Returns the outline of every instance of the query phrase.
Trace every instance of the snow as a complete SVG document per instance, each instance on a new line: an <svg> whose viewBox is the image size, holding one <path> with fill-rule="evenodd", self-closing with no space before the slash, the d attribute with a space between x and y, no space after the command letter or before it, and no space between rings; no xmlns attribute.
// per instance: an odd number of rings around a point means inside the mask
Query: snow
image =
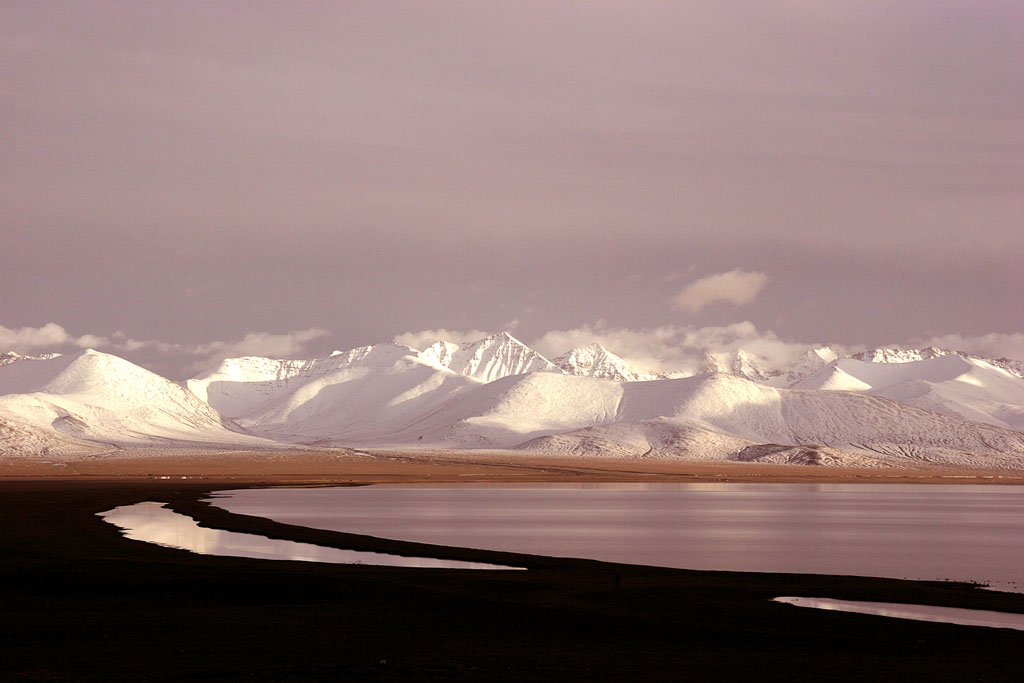
<svg viewBox="0 0 1024 683"><path fill-rule="evenodd" d="M636 371L629 367L622 358L613 353L598 343L594 343L586 346L575 348L563 355L553 359L553 363L568 374L601 378L619 381L639 381L655 379L656 375Z"/></svg>
<svg viewBox="0 0 1024 683"><path fill-rule="evenodd" d="M1011 429L1024 430L1024 379L984 360L952 353L932 353L922 360L912 360L901 354L896 361L877 362L847 358L838 359L816 373L795 384L794 388L802 389L852 391L870 393L949 415Z"/></svg>
<svg viewBox="0 0 1024 683"><path fill-rule="evenodd" d="M724 353L709 353L705 355L701 365L698 369L698 374L719 373L726 373L765 383L771 382L775 377L781 375L781 371L769 368L767 360L753 353L740 349L733 352Z"/></svg>
<svg viewBox="0 0 1024 683"><path fill-rule="evenodd" d="M583 452L589 444L626 441L633 444L630 451L656 456L687 456L694 436L716 446L699 449L704 458L766 460L766 453L755 459L750 451L742 457L743 448L754 444L803 445L818 448L817 454L802 454L812 461L826 456L834 462L859 465L877 465L903 462L1019 468L1024 466L1024 434L990 425L969 422L878 397L847 392L803 391L768 387L740 377L718 373L685 379L623 384L614 426L601 414L592 413L588 424L546 441L561 452ZM800 452L790 452L784 457L791 461ZM670 434L675 445L667 445L666 434ZM525 445L536 450L537 443Z"/></svg>
<svg viewBox="0 0 1024 683"><path fill-rule="evenodd" d="M454 372L487 382L513 375L539 371L562 372L556 365L509 334L504 332L478 341L459 345L445 341L437 341L422 352L423 359L449 369Z"/></svg>
<svg viewBox="0 0 1024 683"><path fill-rule="evenodd" d="M228 358L206 374L186 381L186 386L190 391L226 416L234 418L257 413L272 406L282 398L341 369L367 362L388 364L405 355L415 355L417 351L391 343L355 348L346 352L334 351L329 358L305 360L270 359L259 357Z"/></svg>
<svg viewBox="0 0 1024 683"><path fill-rule="evenodd" d="M10 443L5 444L5 450L25 452L33 442L55 452L79 451L89 442L106 446L152 446L170 441L222 445L242 445L250 447L267 447L275 444L249 434L188 391L168 380L118 357L89 349L78 353L27 362L17 362L0 366L0 421L7 425Z"/></svg>
<svg viewBox="0 0 1024 683"><path fill-rule="evenodd" d="M258 432L279 439L312 443L364 443L390 439L393 432L407 430L428 417L445 400L482 383L424 360L414 349L383 344L361 350L359 354L334 357L343 360L330 370L303 378L307 381L281 388L272 402L262 404L259 409L240 418L240 422Z"/></svg>
<svg viewBox="0 0 1024 683"><path fill-rule="evenodd" d="M33 356L22 355L15 352L8 352L4 353L0 353L0 365L5 365L20 361L45 360L58 357L62 354L56 353L50 353Z"/></svg>
<svg viewBox="0 0 1024 683"><path fill-rule="evenodd" d="M225 445L259 448L286 445L451 448L516 448L528 451L612 456L884 467L926 463L1024 470L1024 379L1000 363L942 349L906 350L883 349L842 358L830 347L813 348L789 368L770 367L765 359L740 351L713 356L707 366L718 370L683 378L655 378L633 370L617 355L597 344L576 348L552 362L506 333L465 344L438 341L422 351L386 342L307 360L248 357L229 359L181 386L118 357L93 351L48 358L11 357L0 368L0 446L4 454L61 453L70 455L126 446Z"/></svg>

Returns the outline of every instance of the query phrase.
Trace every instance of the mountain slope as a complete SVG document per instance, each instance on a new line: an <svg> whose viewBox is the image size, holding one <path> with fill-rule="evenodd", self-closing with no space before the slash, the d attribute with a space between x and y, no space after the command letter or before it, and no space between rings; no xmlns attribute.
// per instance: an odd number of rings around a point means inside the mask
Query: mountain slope
<svg viewBox="0 0 1024 683"><path fill-rule="evenodd" d="M227 358L207 373L185 381L186 388L229 418L237 418L264 412L282 399L323 378L342 369L361 364L367 368L384 358L385 364L406 355L417 355L413 349L392 344L381 344L353 349L345 352L337 351L329 357L307 360L285 360L256 357Z"/></svg>
<svg viewBox="0 0 1024 683"><path fill-rule="evenodd" d="M852 358L838 359L813 375L795 384L794 388L820 390L856 391L881 396L941 413L1011 429L1024 430L1024 379L982 360L953 353L939 353L922 360L907 360L894 363L859 360Z"/></svg>
<svg viewBox="0 0 1024 683"><path fill-rule="evenodd" d="M23 355L13 352L7 352L5 353L0 353L0 365L6 365L14 362L40 360L46 360L58 357L62 354L54 353L49 353L36 356L29 356Z"/></svg>
<svg viewBox="0 0 1024 683"><path fill-rule="evenodd" d="M0 417L21 443L50 436L54 448L67 450L83 441L122 446L144 446L174 442L243 445L253 447L266 447L274 444L248 434L191 393L174 383L116 356L88 350L79 353L40 360L22 361L0 366Z"/></svg>
<svg viewBox="0 0 1024 683"><path fill-rule="evenodd" d="M187 389L115 356L90 351L45 359L15 358L0 367L0 448L5 453L80 453L103 447L196 444L262 447L291 443L343 446L459 448L518 448L542 452L785 463L885 466L927 463L1024 469L1024 379L990 363L963 354L935 352L871 353L866 360L843 358L825 362L834 352L827 348L815 349L786 373L764 368L756 358L741 353L729 358L729 369L741 374L715 372L682 378L636 381L621 359L599 346L584 347L559 359L562 369L505 334L469 344L436 343L423 352L394 344L367 346L315 360L280 360L252 357L225 360L212 371L186 382ZM788 389L770 385L815 369Z"/></svg>
<svg viewBox="0 0 1024 683"><path fill-rule="evenodd" d="M1024 361L1005 358L996 358L967 353L962 351L932 347L920 349L878 348L853 354L849 358L876 363L902 363L913 362L947 356L954 355L969 359L979 360L1003 370L1018 377L1024 378Z"/></svg>
<svg viewBox="0 0 1024 683"><path fill-rule="evenodd" d="M861 460L893 463L922 462L955 464L980 463L993 467L1024 467L1024 434L990 425L968 422L879 397L846 392L800 391L769 387L731 375L715 374L682 379L624 383L593 378L540 373L507 378L469 390L450 400L417 426L417 440L452 447L525 447L539 450L539 443L562 452L592 452L605 448L622 454L691 457L696 453L712 459L736 459L743 448L757 444L804 445L856 452ZM411 433L394 432L393 436L411 438Z"/></svg>
<svg viewBox="0 0 1024 683"><path fill-rule="evenodd" d="M655 379L654 375L633 370L627 365L623 359L596 342L589 345L575 348L551 361L566 373L573 375L594 377L619 381L639 381Z"/></svg>
<svg viewBox="0 0 1024 683"><path fill-rule="evenodd" d="M206 394L211 402L257 433L290 442L315 443L364 443L391 439L391 433L414 424L446 399L480 382L424 359L417 350L393 344L378 344L303 363L247 358L225 360L216 370L199 379L188 381L189 388L199 395Z"/></svg>
<svg viewBox="0 0 1024 683"><path fill-rule="evenodd" d="M791 387L796 383L814 374L833 361L839 358L837 353L831 346L824 346L809 350L803 354L799 360L782 375L780 373L781 382L772 382L773 385Z"/></svg>
<svg viewBox="0 0 1024 683"><path fill-rule="evenodd" d="M475 342L460 344L443 341L436 342L422 351L421 355L423 359L462 375L486 382L490 382L507 376L540 371L562 372L560 368L544 357L507 333L503 332Z"/></svg>

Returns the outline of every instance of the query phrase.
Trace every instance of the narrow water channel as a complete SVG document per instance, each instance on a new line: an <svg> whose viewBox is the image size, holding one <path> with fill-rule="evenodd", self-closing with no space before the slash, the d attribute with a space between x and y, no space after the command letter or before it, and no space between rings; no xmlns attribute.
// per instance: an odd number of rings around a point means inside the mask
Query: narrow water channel
<svg viewBox="0 0 1024 683"><path fill-rule="evenodd" d="M283 540L271 539L259 535L200 527L196 521L190 517L174 512L158 502L143 502L98 513L100 517L119 528L127 538L206 555L267 559L384 566L460 569L517 569L491 564L420 557L409 557L380 553L339 549Z"/></svg>

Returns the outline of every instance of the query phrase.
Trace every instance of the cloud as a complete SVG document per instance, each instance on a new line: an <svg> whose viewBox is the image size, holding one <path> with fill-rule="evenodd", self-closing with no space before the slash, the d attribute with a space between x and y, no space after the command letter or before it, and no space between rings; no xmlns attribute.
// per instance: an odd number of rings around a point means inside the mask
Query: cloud
<svg viewBox="0 0 1024 683"><path fill-rule="evenodd" d="M106 343L107 339L93 335L85 335L76 338L71 335L61 325L51 322L37 328L33 327L9 328L0 325L0 352L11 351L22 353L30 353L41 349L49 351L77 347L85 348L93 346L101 346Z"/></svg>
<svg viewBox="0 0 1024 683"><path fill-rule="evenodd" d="M301 353L309 342L330 334L325 330L318 328L309 329L279 334L260 332L249 332L240 340L232 342L218 341L186 348L188 352L194 355L206 356L218 360L229 357L246 356L289 357Z"/></svg>
<svg viewBox="0 0 1024 683"><path fill-rule="evenodd" d="M249 332L240 339L229 341L216 341L191 345L155 340L136 340L119 331L107 336L92 334L74 336L57 323L49 323L40 327L9 328L0 326L0 352L12 351L24 354L47 352L69 352L84 348L94 348L124 356L131 361L165 370L191 372L208 367L224 358L251 355L287 358L305 355L309 343L330 334L325 330L316 327L283 333Z"/></svg>
<svg viewBox="0 0 1024 683"><path fill-rule="evenodd" d="M1024 361L1024 333L991 333L986 335L974 336L955 334L949 334L914 340L912 344L896 345L906 348L917 348L931 346L962 351L972 354L992 358L1010 358Z"/></svg>
<svg viewBox="0 0 1024 683"><path fill-rule="evenodd" d="M550 357L561 355L571 348L597 342L619 355L636 369L651 372L678 372L689 374L697 371L707 353L731 353L741 349L760 357L768 364L776 367L785 366L794 362L815 344L782 340L772 331L760 331L752 322L740 322L725 326L696 327L671 325L652 328L636 329L611 327L602 321L572 329L549 331L532 342L531 346L544 355Z"/></svg>
<svg viewBox="0 0 1024 683"><path fill-rule="evenodd" d="M462 331L440 328L432 330L424 330L416 332L407 332L395 335L393 339L394 343L410 347L418 350L422 350L434 342L443 340L458 343L462 343L476 341L490 336L490 332L475 329ZM518 321L512 321L517 325Z"/></svg>
<svg viewBox="0 0 1024 683"><path fill-rule="evenodd" d="M711 275L695 281L683 288L673 299L675 308L682 308L691 313L696 313L711 303L722 301L740 305L752 302L766 285L769 279L766 274L758 272L749 272L736 269L730 271Z"/></svg>

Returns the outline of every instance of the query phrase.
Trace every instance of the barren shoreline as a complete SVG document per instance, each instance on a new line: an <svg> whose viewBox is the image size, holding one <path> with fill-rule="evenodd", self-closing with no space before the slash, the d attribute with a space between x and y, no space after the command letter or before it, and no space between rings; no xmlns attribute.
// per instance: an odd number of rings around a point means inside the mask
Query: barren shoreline
<svg viewBox="0 0 1024 683"><path fill-rule="evenodd" d="M226 450L150 449L118 451L79 459L17 458L0 459L0 481L26 479L92 479L141 480L163 477L218 479L239 483L277 482L300 483L359 483L496 481L501 482L613 481L816 483L1024 484L1024 471L968 469L934 466L918 468L867 468L756 464L737 462L595 458L538 455L512 451L408 451L335 449L321 450L242 451Z"/></svg>
<svg viewBox="0 0 1024 683"><path fill-rule="evenodd" d="M378 482L726 481L1022 483L1020 477L998 472L855 470L740 464L510 458L507 453L322 453L219 453L216 461L197 456L109 457L57 467L46 463L6 463L0 475L0 635L0 678L7 680L205 680L470 679L677 679L712 680L1015 679L1024 674L1017 652L1024 646L1024 633L810 610L769 602L782 595L915 603L1024 612L1024 596L978 590L967 584L828 576L689 571L423 545L300 527L231 513L200 501L213 490L268 485L355 485ZM202 556L125 539L95 513L142 500L160 501L213 527L338 547L526 566L528 571L421 570Z"/></svg>

